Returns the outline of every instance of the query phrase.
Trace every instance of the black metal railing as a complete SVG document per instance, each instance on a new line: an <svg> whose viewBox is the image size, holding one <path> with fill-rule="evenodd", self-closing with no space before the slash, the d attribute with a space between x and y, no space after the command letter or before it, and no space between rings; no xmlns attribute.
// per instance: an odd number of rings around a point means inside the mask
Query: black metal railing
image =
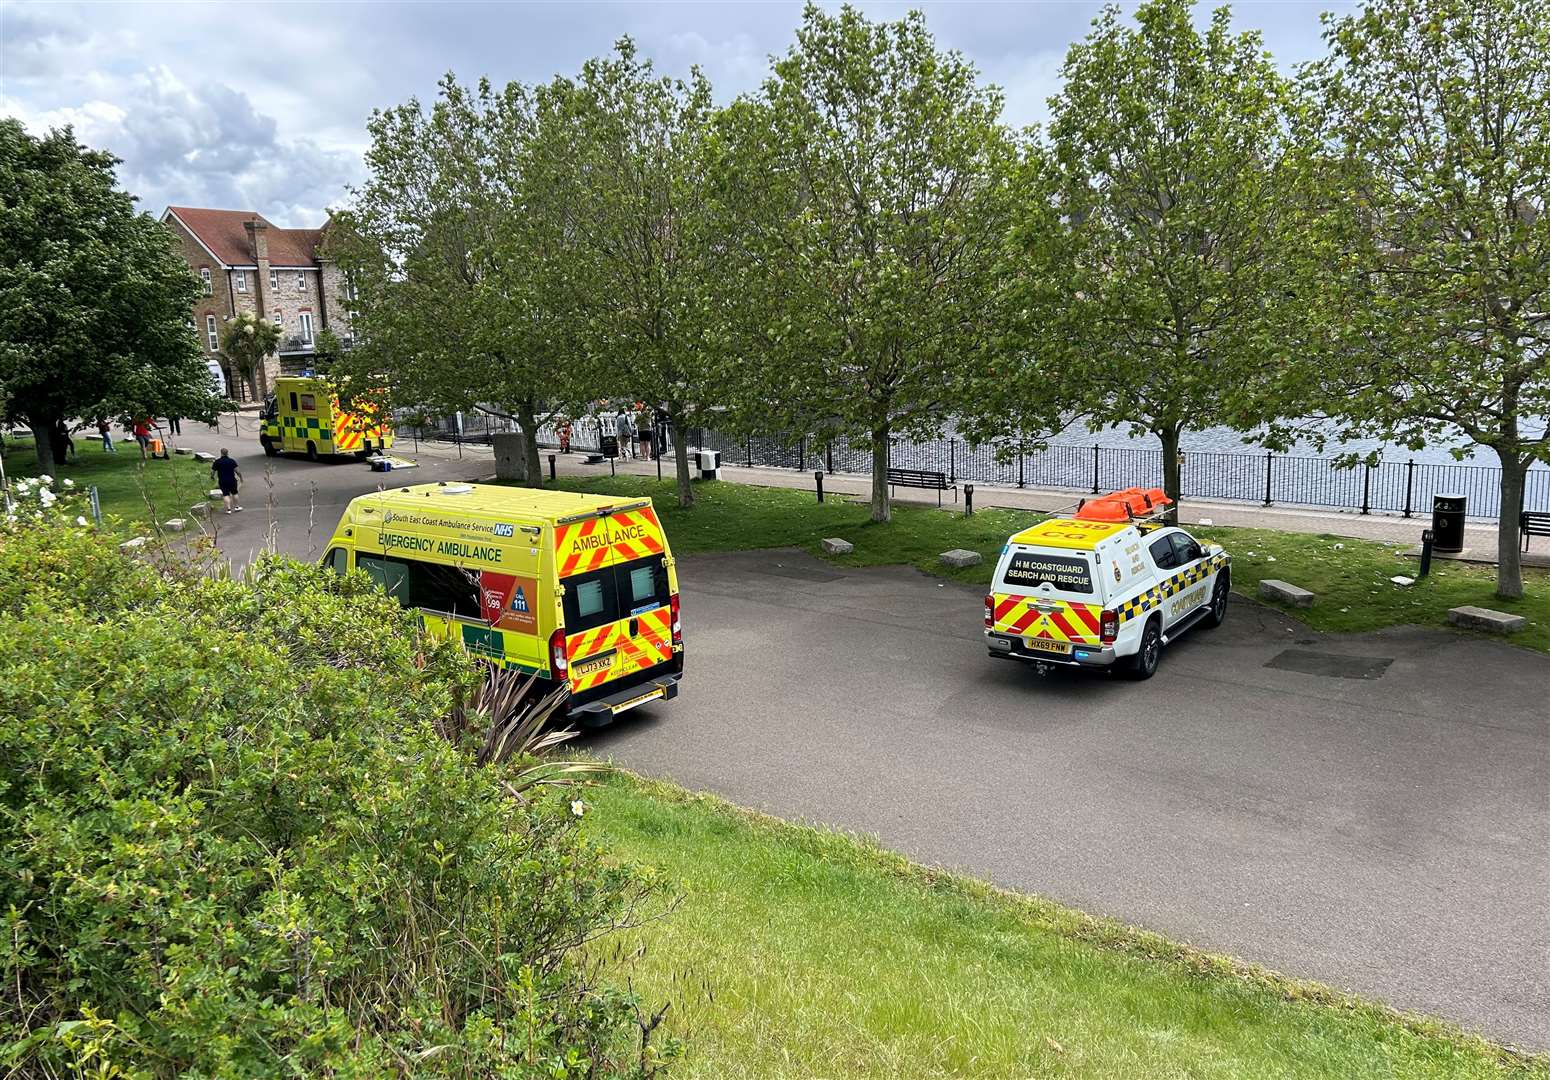
<svg viewBox="0 0 1550 1080"><path fill-rule="evenodd" d="M1180 478L1183 497L1272 505L1427 516L1435 494L1464 494L1471 518L1497 519L1501 470L1490 466L1383 460L1376 464L1342 468L1337 459L1296 454L1186 451L1181 454ZM1161 450L1061 443L1023 450L1008 444L973 444L961 439L912 440L895 438L890 455L894 467L940 471L953 481L1010 487L1058 489L1087 494L1133 486L1158 487L1164 483ZM689 446L720 451L724 465L824 471L831 473L870 475L872 452L862 441L809 435L736 434L695 427L688 432ZM480 413L463 413L460 427L456 417L445 417L418 436L465 442L489 442L495 432L516 429L510 421ZM615 430L610 418L582 417L570 423L569 446L577 452L598 452L601 435ZM1550 513L1550 468L1535 466L1526 476L1524 510ZM540 428L539 444L555 449L560 437L552 425Z"/></svg>

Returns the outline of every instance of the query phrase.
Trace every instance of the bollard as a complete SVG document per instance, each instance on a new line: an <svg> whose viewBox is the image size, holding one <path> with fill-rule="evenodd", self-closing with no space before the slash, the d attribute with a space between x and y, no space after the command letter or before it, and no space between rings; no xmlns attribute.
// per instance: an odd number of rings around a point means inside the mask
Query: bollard
<svg viewBox="0 0 1550 1080"><path fill-rule="evenodd" d="M964 486L965 504L965 516L972 516L973 510L973 501L974 485L971 483Z"/></svg>
<svg viewBox="0 0 1550 1080"><path fill-rule="evenodd" d="M556 454L549 454L548 456L550 479L553 483L556 479Z"/></svg>
<svg viewBox="0 0 1550 1080"><path fill-rule="evenodd" d="M814 469L814 473L816 488L817 502L821 505L824 501L824 486L823 482L824 476L823 471Z"/></svg>
<svg viewBox="0 0 1550 1080"><path fill-rule="evenodd" d="M1431 528L1422 531L1422 541L1418 574L1418 578L1425 578L1429 574L1433 552L1434 532Z"/></svg>

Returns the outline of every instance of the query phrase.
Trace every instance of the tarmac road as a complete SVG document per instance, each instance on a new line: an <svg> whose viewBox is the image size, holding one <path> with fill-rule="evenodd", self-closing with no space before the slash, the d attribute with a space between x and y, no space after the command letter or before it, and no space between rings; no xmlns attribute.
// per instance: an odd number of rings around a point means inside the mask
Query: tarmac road
<svg viewBox="0 0 1550 1080"><path fill-rule="evenodd" d="M1146 683L1061 671L1042 679L1030 668L986 656L980 593L906 569L840 570L798 551L697 556L679 561L688 662L680 699L633 713L585 741L625 766L779 815L870 833L916 860L959 870L1413 1010L1433 1014L1527 1049L1550 1046L1550 658L1488 641L1413 629L1369 635L1319 636L1280 614L1236 598L1223 628L1195 630L1165 651L1159 674Z"/></svg>
<svg viewBox="0 0 1550 1080"><path fill-rule="evenodd" d="M988 659L981 634L981 593L906 569L840 570L800 552L757 552L680 559L688 666L680 699L634 712L585 742L626 766L783 816L869 833L919 861L949 867L1409 1009L1434 1014L1527 1049L1550 1049L1550 658L1489 641L1415 629L1369 635L1319 636L1280 614L1236 598L1224 628L1193 631L1165 652L1159 674L1146 684L1062 671L1042 679L1026 666ZM214 451L226 444L243 464L245 513L212 516L222 551L239 564L261 548L272 516L279 550L319 558L346 502L381 485L488 476L491 462L441 446L411 472L379 474L354 461L330 465L262 455L250 416L240 435L216 435L191 422L179 444ZM407 439L393 453L413 456Z"/></svg>

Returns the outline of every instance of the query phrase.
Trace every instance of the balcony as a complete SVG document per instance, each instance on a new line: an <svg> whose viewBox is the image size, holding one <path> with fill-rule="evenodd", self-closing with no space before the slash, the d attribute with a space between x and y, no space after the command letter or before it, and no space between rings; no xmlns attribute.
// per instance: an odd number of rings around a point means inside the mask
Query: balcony
<svg viewBox="0 0 1550 1080"><path fill-rule="evenodd" d="M315 351L315 341L305 340L299 336L292 336L281 341L277 351L280 356L309 354Z"/></svg>

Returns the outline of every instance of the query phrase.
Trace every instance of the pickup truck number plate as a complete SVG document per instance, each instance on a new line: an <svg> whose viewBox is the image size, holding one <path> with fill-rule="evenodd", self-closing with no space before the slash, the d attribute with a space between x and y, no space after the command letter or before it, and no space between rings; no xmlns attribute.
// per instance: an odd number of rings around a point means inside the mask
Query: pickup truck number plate
<svg viewBox="0 0 1550 1080"><path fill-rule="evenodd" d="M1025 638L1025 646L1032 651L1065 654L1069 653L1072 647L1070 643L1038 638Z"/></svg>

